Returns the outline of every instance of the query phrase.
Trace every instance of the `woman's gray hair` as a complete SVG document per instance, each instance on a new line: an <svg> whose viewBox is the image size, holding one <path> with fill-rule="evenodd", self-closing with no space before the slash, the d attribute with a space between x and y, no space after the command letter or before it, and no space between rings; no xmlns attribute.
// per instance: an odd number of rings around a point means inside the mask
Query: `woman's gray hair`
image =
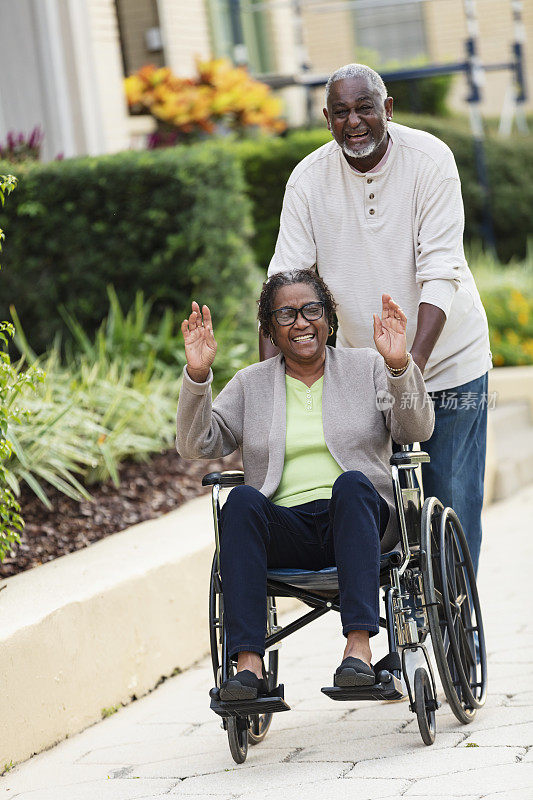
<svg viewBox="0 0 533 800"><path fill-rule="evenodd" d="M355 63L351 63L340 68L329 77L325 88L326 104L327 106L330 91L332 84L339 80L347 78L366 78L373 89L384 103L388 95L386 87L380 75L374 70L366 65Z"/></svg>

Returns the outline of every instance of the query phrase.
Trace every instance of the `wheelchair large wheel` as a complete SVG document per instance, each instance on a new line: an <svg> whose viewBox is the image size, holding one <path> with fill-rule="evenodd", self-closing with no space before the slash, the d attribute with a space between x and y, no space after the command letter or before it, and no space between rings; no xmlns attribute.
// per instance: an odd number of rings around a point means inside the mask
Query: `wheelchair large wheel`
<svg viewBox="0 0 533 800"><path fill-rule="evenodd" d="M459 721L464 724L471 722L476 712L485 702L487 681L486 652L481 612L474 571L465 536L458 518L453 509L443 507L436 497L426 499L422 512L421 549L425 555L421 562L425 600L433 649L445 695L452 711Z"/></svg>
<svg viewBox="0 0 533 800"><path fill-rule="evenodd" d="M220 688L223 678L222 664L225 660L225 675L230 676L235 672L235 663L231 661L227 652L223 620L223 596L218 585L215 554L212 565L210 585L209 608L209 616L211 655L214 677L216 686ZM264 739L271 723L273 714L252 715L245 720L244 728L241 720L234 718L227 718L225 726L227 730L230 750L236 763L243 763L246 758L248 742L253 745L257 744ZM266 679L269 691L277 687L278 667L278 650L268 652L265 659ZM267 634L271 633L271 628L277 624L276 614L273 608L273 598L268 597Z"/></svg>

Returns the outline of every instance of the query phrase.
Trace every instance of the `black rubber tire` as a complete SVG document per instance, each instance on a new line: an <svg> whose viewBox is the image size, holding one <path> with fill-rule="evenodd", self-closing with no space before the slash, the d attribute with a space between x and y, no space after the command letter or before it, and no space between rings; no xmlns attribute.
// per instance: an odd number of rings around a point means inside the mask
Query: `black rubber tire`
<svg viewBox="0 0 533 800"><path fill-rule="evenodd" d="M434 708L427 708L426 704L436 700L433 696L431 682L426 670L424 667L418 667L415 672L414 681L414 696L416 713L419 730L424 744L429 746L433 744L435 740L436 731L435 712Z"/></svg>
<svg viewBox="0 0 533 800"><path fill-rule="evenodd" d="M464 533L455 512L451 509L445 509L437 498L432 497L425 500L421 520L421 549L426 555L421 564L425 599L432 643L437 666L446 698L454 715L463 724L469 724L486 699L486 653L481 613L474 572ZM474 631L478 631L480 663L476 665ZM472 609L475 616L475 628L472 622Z"/></svg>
<svg viewBox="0 0 533 800"><path fill-rule="evenodd" d="M248 738L247 723L246 719L242 719L234 717L227 717L227 729L229 748L234 761L238 764L242 764L246 760L248 749Z"/></svg>

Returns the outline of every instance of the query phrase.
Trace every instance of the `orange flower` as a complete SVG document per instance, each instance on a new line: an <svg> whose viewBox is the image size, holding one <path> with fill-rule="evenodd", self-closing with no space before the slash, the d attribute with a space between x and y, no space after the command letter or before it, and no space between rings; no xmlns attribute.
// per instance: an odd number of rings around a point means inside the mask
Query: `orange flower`
<svg viewBox="0 0 533 800"><path fill-rule="evenodd" d="M244 67L234 67L228 59L213 59L206 61L197 61L198 78L194 79L180 78L174 75L168 67L157 68L153 65L145 65L134 74L125 79L125 90L129 106L137 111L148 111L156 118L174 126L180 133L191 134L202 132L213 133L216 129L216 124L221 122L238 131L251 125L265 131L280 132L286 128L285 123L280 116L282 107L280 101L272 95L269 87L253 79Z"/></svg>

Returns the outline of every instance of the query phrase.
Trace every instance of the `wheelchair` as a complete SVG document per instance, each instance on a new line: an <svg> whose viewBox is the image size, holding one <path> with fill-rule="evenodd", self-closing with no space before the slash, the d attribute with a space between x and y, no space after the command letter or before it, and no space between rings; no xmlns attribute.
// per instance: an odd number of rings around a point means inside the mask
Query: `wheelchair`
<svg viewBox="0 0 533 800"><path fill-rule="evenodd" d="M439 706L434 674L425 642L429 636L445 696L454 715L463 724L469 724L486 700L487 676L486 650L480 605L473 566L461 523L452 508L445 508L436 497L423 498L423 490L415 475L415 468L430 461L428 454L405 445L390 457L391 472L400 539L397 549L380 555L380 586L384 594L385 618L380 617L380 624L387 632L389 653L374 665L376 680L373 686L325 687L321 691L335 701L380 700L399 700L408 695L410 711L416 714L419 730L424 744L433 745L436 733L435 713ZM283 639L331 610L340 611L337 570L334 566L316 572L300 569L269 569L267 575L267 626L265 644L265 672L268 694L255 700L221 701L218 688L236 672L236 662L229 656L224 626L223 588L219 564L220 488L244 484L244 474L238 470L204 475L202 486L211 485L215 541L215 551L210 579L209 613L211 654L215 685L210 692L212 710L221 717L235 763L245 762L249 745L256 745L266 737L274 713L291 710L284 699L283 684L278 685L279 646ZM276 597L295 597L312 609L281 628L277 623ZM406 653L421 653L413 677L406 667Z"/></svg>

